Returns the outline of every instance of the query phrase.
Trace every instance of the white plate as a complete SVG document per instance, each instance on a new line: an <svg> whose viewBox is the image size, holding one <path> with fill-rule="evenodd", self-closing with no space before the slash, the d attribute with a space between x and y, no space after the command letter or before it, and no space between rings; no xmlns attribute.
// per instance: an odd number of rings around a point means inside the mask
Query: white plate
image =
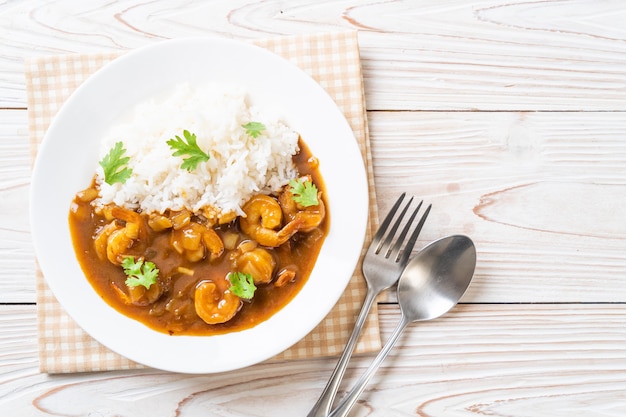
<svg viewBox="0 0 626 417"><path fill-rule="evenodd" d="M65 103L49 127L35 163L31 189L31 223L36 254L43 273L54 295L69 314L87 333L112 350L134 361L159 369L188 373L208 373L232 370L263 361L285 350L301 339L323 320L341 296L357 264L366 231L368 210L367 179L362 158L350 127L334 102L316 82L294 65L267 50L239 41L198 38L188 38L162 42L130 52L110 63L83 83ZM171 336L157 332L119 313L102 300L87 281L76 259L68 226L69 205L76 192L88 186L97 166L99 140L120 115L138 103L184 82L222 82L242 84L262 103L281 109L291 127L300 133L321 163L320 169L325 181L331 219L330 230L308 282L288 305L268 320L251 329L219 336Z"/></svg>

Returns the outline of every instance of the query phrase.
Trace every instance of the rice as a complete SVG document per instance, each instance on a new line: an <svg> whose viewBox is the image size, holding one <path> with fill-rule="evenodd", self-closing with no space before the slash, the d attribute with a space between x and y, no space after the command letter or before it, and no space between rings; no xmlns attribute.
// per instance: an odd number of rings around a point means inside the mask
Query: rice
<svg viewBox="0 0 626 417"><path fill-rule="evenodd" d="M128 116L110 129L101 142L100 161L121 140L130 160L126 167L132 169L132 176L123 183L105 184L103 169L99 164L96 173L96 182L100 187L100 196L96 203L117 205L150 213L186 209L197 212L206 207L211 207L222 213L243 214L241 207L252 195L259 193L275 193L298 174L291 157L298 152L298 134L277 117L250 104L248 96L241 86L195 85L179 85L172 94L160 99L156 98L139 104ZM191 173L180 167L185 156L172 156L173 151L166 142L176 136L183 138L184 129L196 135L198 146L211 157L209 161L200 163ZM252 121L261 123L266 127L257 138L252 137L243 126Z"/></svg>

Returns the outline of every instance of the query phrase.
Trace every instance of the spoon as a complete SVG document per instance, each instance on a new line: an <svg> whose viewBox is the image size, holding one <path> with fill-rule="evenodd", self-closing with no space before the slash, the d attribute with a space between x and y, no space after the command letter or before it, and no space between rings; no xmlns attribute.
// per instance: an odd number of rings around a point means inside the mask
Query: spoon
<svg viewBox="0 0 626 417"><path fill-rule="evenodd" d="M456 305L470 284L475 269L476 259L476 249L470 238L462 235L453 235L435 241L423 248L409 263L404 270L398 282L397 292L398 300L402 312L401 320L381 351L355 385L328 417L346 417L371 378L388 354L399 337L408 325L413 322L431 320L443 315Z"/></svg>

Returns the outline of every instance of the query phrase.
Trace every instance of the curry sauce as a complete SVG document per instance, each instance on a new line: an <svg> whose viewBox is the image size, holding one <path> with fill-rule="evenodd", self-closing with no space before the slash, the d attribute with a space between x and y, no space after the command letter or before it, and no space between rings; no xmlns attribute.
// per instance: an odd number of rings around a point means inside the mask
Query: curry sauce
<svg viewBox="0 0 626 417"><path fill-rule="evenodd" d="M265 227L266 206L262 205L257 219L252 215L242 218L213 219L202 213L164 212L155 216L119 207L99 207L93 203L97 188L95 181L73 199L69 215L69 223L76 255L86 277L98 294L113 308L155 330L173 335L212 335L244 330L265 321L290 302L306 283L316 261L329 227L328 203L325 199L324 185L317 161L301 139L300 150L293 158L301 178L308 178L318 189L319 207L306 208L284 202L288 195L261 196L270 199L270 207L280 207L282 218L277 225ZM130 288L126 283L128 276L121 264L125 256L153 263L158 270L157 282L148 288L140 287ZM252 271L256 290L250 300L232 294L229 274L240 271ZM231 316L218 310L230 302ZM216 321L208 318L207 309L218 312ZM117 237L121 237L121 250L112 248ZM242 209L254 210L251 202ZM278 239L265 240L265 233ZM199 295L207 287L211 292ZM288 193L288 185L282 193Z"/></svg>

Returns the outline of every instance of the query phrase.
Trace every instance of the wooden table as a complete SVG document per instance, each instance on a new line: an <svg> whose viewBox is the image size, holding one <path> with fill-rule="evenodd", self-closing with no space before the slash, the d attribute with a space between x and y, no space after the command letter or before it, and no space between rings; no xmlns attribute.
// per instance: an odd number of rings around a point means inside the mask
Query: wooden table
<svg viewBox="0 0 626 417"><path fill-rule="evenodd" d="M351 29L358 29L379 210L384 214L401 191L416 194L434 206L419 244L450 233L467 233L478 246L478 264L473 284L458 307L441 319L410 328L364 392L353 416L626 416L626 82L626 6L618 1L407 1L277 2L233 1L139 2L25 0L0 4L0 337L0 413L4 416L304 416L315 401L335 364L336 358L272 363L218 375L180 375L151 370L63 375L46 375L38 371L34 263L28 216L30 169L26 96L23 67L25 57L53 54L128 50L165 39L193 35L221 36L240 39ZM380 305L381 332L384 340L400 318L397 304ZM353 359L341 389L347 389L373 358L369 355Z"/></svg>

